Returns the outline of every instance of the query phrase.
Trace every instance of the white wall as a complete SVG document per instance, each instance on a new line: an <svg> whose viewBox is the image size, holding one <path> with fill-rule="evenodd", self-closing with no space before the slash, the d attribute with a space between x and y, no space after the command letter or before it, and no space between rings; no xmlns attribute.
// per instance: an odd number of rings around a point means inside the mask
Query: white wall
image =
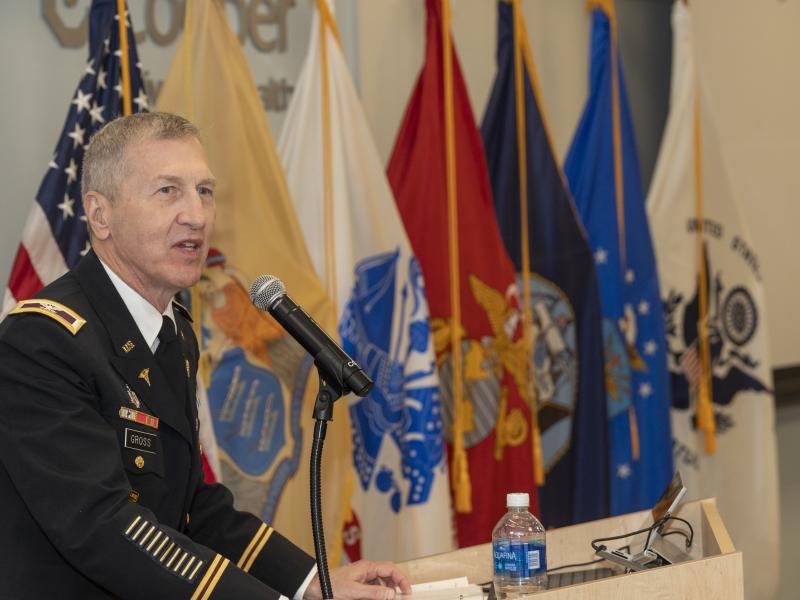
<svg viewBox="0 0 800 600"><path fill-rule="evenodd" d="M382 158L388 160L403 113L423 62L425 26L424 1L394 0L358 0L361 92L363 102ZM563 155L566 151L585 100L587 86L589 18L585 10L585 0L524 0L523 6L546 108L558 151ZM495 72L496 3L488 0L456 0L453 4L453 26L456 47L466 81L476 119L481 120Z"/></svg>

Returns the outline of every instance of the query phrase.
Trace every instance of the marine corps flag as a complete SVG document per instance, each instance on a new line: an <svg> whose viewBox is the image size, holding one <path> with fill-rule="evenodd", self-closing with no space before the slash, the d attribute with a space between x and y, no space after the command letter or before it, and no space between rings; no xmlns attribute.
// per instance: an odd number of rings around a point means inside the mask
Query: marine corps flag
<svg viewBox="0 0 800 600"><path fill-rule="evenodd" d="M663 492L672 477L669 380L666 363L665 332L656 266L646 215L633 127L618 50L616 19L613 0L591 0L592 22L589 97L565 163L565 171L593 251L600 290L603 316L610 454L611 514L622 514L651 507Z"/></svg>
<svg viewBox="0 0 800 600"><path fill-rule="evenodd" d="M600 301L591 250L557 162L542 108L533 58L518 0L498 3L498 70L482 126L482 131L498 224L517 272L517 286L527 310L525 320L533 338L530 350L541 434L545 479L539 498L544 523L548 528L608 517L608 468L606 428L596 426L605 421L606 410Z"/></svg>
<svg viewBox="0 0 800 600"><path fill-rule="evenodd" d="M246 292L248 281L265 272L281 278L292 297L328 331L336 329L331 305L313 269L289 196L283 172L250 69L237 38L230 29L221 0L188 0L183 38L158 100L159 109L184 115L200 126L211 169L218 181L215 193L218 214L212 244L224 254L227 261L211 256L209 269L194 296L193 312L201 317L209 401L226 484L235 492L237 504L268 521L313 554L308 502L308 468L313 427L312 408L318 380L304 351L265 315L254 312ZM342 490L351 475L349 420L345 404L339 402L328 434L322 474L330 489ZM331 563L338 563L345 506L344 493L323 495L323 512Z"/></svg>
<svg viewBox="0 0 800 600"><path fill-rule="evenodd" d="M361 558L403 560L452 550L453 538L439 387L424 279L407 237L339 42L332 1L317 0L308 50L283 128L278 149L286 167L288 185L317 271L338 307L339 331L344 349L363 366L375 384L366 398L348 397L352 433L352 462L357 476L352 491L352 514L345 526L344 547L351 561Z"/></svg>
<svg viewBox="0 0 800 600"><path fill-rule="evenodd" d="M773 598L778 583L779 547L779 509L772 383L763 286L757 251L753 246L722 157L712 106L704 94L699 58L693 54L691 8L679 0L673 7L673 50L670 110L648 200L648 210L658 262L666 318L669 368L672 381L672 419L674 459L692 498L715 497L736 546L744 551L745 587L748 598Z"/></svg>
<svg viewBox="0 0 800 600"><path fill-rule="evenodd" d="M425 277L443 393L444 423L450 450L450 472L456 512L458 543L465 546L489 541L494 524L505 511L506 492L530 492L533 512L538 512L534 474L533 413L526 394L527 374L521 311L514 266L507 255L496 224L484 155L459 65L450 40L449 1L427 0L427 35L425 63L405 115L388 167L388 175L403 221Z"/></svg>

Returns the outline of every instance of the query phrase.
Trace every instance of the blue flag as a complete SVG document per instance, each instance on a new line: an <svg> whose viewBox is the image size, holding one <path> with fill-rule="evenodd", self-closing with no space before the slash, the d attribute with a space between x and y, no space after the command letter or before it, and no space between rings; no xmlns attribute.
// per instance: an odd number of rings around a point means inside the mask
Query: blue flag
<svg viewBox="0 0 800 600"><path fill-rule="evenodd" d="M590 88L589 97L565 163L565 170L576 204L588 233L600 286L603 321L607 387L610 454L611 514L622 514L652 506L670 480L672 472L671 439L669 409L670 390L665 351L666 340L657 273L646 213L631 116L618 51L612 2L596 2L592 17Z"/></svg>
<svg viewBox="0 0 800 600"><path fill-rule="evenodd" d="M547 527L559 526L608 516L608 472L606 428L597 425L605 422L606 407L600 301L590 247L555 157L539 102L534 66L520 14L517 52L514 33L514 5L498 2L498 71L481 130L489 169L496 215L507 251L516 266L519 297L526 298L523 280L523 252L529 256L528 303L534 335L533 368L530 372L535 384L546 482L540 490L541 515ZM523 247L520 189L521 168L527 176L527 248ZM524 114L517 115L515 68L516 56L523 60ZM524 119L524 140L525 162L521 166L517 128L518 118Z"/></svg>

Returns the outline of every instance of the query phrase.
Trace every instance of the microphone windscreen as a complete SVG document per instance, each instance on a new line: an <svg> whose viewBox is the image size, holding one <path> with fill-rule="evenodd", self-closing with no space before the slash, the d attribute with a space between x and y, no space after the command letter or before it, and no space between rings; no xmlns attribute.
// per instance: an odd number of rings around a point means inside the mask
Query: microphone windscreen
<svg viewBox="0 0 800 600"><path fill-rule="evenodd" d="M261 275L253 281L250 290L250 297L253 304L261 310L268 310L275 300L287 293L285 287L282 281L276 277L269 275Z"/></svg>

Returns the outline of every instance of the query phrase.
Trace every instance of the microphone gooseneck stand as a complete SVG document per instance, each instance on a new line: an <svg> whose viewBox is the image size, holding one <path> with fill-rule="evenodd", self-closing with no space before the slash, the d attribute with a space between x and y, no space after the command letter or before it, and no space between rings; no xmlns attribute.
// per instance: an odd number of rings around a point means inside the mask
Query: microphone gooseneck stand
<svg viewBox="0 0 800 600"><path fill-rule="evenodd" d="M319 579L323 598L327 600L333 600L333 595L328 568L324 536L321 503L321 465L322 453L327 427L327 422L333 419L333 403L342 395L320 376L320 384L318 393L316 397L314 411L315 424L311 450L310 473L310 495L312 522L312 529Z"/></svg>
<svg viewBox="0 0 800 600"><path fill-rule="evenodd" d="M333 593L330 581L324 538L321 504L321 463L322 451L327 428L327 422L332 420L334 402L342 396L352 392L359 396L366 396L374 385L372 381L353 360L337 347L327 346L316 354L314 361L319 373L319 390L316 398L314 410L315 426L311 452L310 477L312 528L319 579L323 598L327 600L333 600ZM341 354L348 360L342 361Z"/></svg>
<svg viewBox="0 0 800 600"><path fill-rule="evenodd" d="M310 463L310 496L312 519L312 530L321 590L324 599L329 600L333 598L325 548L321 504L321 459L328 421L332 420L334 402L342 396L351 392L362 397L367 395L373 386L373 382L357 363L334 341L319 326L308 314L287 296L283 282L272 276L262 275L253 282L250 289L250 299L256 307L267 312L312 356L318 371L320 384L314 407L315 424Z"/></svg>

